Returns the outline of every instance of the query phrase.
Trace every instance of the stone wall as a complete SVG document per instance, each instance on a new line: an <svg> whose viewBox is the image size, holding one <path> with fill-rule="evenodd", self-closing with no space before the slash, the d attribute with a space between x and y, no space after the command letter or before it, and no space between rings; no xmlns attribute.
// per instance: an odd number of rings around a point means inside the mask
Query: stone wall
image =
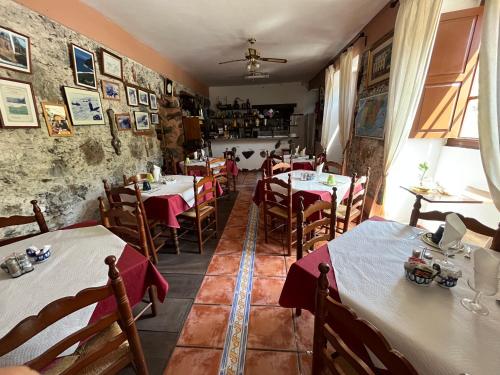
<svg viewBox="0 0 500 375"><path fill-rule="evenodd" d="M107 178L115 182L120 181L124 173L130 175L145 170L153 163L162 163L160 143L155 136L139 136L130 131L120 131L118 135L121 142L121 155L116 154L111 144L112 139L107 116L105 126L74 126L74 137L57 138L49 136L43 115L41 101L64 102L62 86L76 87L69 52L71 42L95 53L97 58L101 45L10 0L0 0L0 25L29 36L31 41L32 75L0 68L0 76L32 82L41 127L36 129L0 129L0 217L18 214L29 214L31 210L30 199L37 199L51 230L86 219L98 217L97 198L103 192L102 179ZM164 80L159 74L123 56L124 80L156 92L159 99L164 90ZM102 78L120 83L120 101L102 100L104 112L111 107L116 113L130 112L133 120L133 110L148 110L147 108L131 107L127 105L124 84L118 81L101 76L99 64L95 58L99 92ZM168 145L173 151L181 152L182 140L168 139L173 145ZM160 121L168 121L164 108L160 108ZM0 236L10 236L20 232L0 231ZM177 127L173 133L180 137L179 122L170 124ZM159 105L166 106L167 100L158 100ZM189 90L176 83L177 90ZM31 229L26 227L22 232Z"/></svg>

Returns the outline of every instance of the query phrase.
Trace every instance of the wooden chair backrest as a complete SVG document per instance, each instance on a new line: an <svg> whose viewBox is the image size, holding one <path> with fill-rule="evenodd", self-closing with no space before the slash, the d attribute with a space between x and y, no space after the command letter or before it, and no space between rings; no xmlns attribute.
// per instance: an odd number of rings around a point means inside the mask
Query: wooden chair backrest
<svg viewBox="0 0 500 375"><path fill-rule="evenodd" d="M193 185L195 201L195 206L197 221L200 216L200 212L202 208L208 205L212 206L216 208L216 180L214 176L206 176L197 181L196 176L193 176Z"/></svg>
<svg viewBox="0 0 500 375"><path fill-rule="evenodd" d="M235 160L236 154L231 150L226 149L223 153L224 158L228 160Z"/></svg>
<svg viewBox="0 0 500 375"><path fill-rule="evenodd" d="M313 375L323 374L325 369L336 375L345 373L339 365L327 350L327 342L333 347L338 355L344 359L357 374L368 375L374 375L379 373L373 364L363 360L344 340L338 332L338 327L342 327L348 334L369 349L386 368L389 374L417 375L417 371L401 353L394 349L390 345L378 329L370 323L358 317L352 309L338 302L330 296L328 291L329 285L327 274L331 267L325 263L321 263L318 267L320 274L316 294L313 349Z"/></svg>
<svg viewBox="0 0 500 375"><path fill-rule="evenodd" d="M165 174L171 174L176 175L177 173L177 164L172 152L167 152L166 156L164 156L164 164L162 170Z"/></svg>
<svg viewBox="0 0 500 375"><path fill-rule="evenodd" d="M125 175L123 175L123 184L126 186L132 184L141 182L148 179L149 173L140 173L133 176L128 177Z"/></svg>
<svg viewBox="0 0 500 375"><path fill-rule="evenodd" d="M491 250L500 251L500 222L498 225L497 229L492 228L485 225L473 218L467 217L457 213L458 216L462 221L468 230L485 236L492 237ZM417 195L416 198L411 215L409 225L416 227L418 220L439 221L445 222L446 218L451 212L432 211L424 212L420 212L422 195Z"/></svg>
<svg viewBox="0 0 500 375"><path fill-rule="evenodd" d="M268 177L265 173L262 183L263 183L263 202L264 212L266 212L273 207L277 207L286 211L288 220L291 221L292 215L292 195L291 178L291 174L288 174L288 183L282 180L275 177ZM278 186L282 188L281 190L285 189L285 193L275 190Z"/></svg>
<svg viewBox="0 0 500 375"><path fill-rule="evenodd" d="M195 171L198 171L203 170L203 174L205 175L207 175L209 174L209 170L206 164L204 166L187 164L188 163L184 162L184 167L183 174L188 176L191 175L195 175ZM190 173L190 171L193 171L193 174Z"/></svg>
<svg viewBox="0 0 500 375"><path fill-rule="evenodd" d="M45 307L35 316L31 316L21 321L8 333L0 339L0 357L12 351L54 323L75 312L87 306L100 302L111 296L115 298L117 305L117 310L101 318L97 321L77 331L63 339L40 355L26 364L31 368L40 372L56 359L58 355L75 344L84 341L105 330L117 321L123 331L98 349L82 354L63 374L78 374L98 359L116 350L123 342L128 341L130 348L130 352L120 358L117 365L110 369L105 373L116 373L120 369L132 362L139 374L147 374L148 372L140 340L122 278L115 264L117 259L113 256L107 256L105 262L109 268L108 274L111 282L105 286L85 289L72 297L65 297L52 302Z"/></svg>
<svg viewBox="0 0 500 375"><path fill-rule="evenodd" d="M281 162L271 166L270 170L271 172L271 176L272 176L277 173L274 172L276 171L279 173L284 173L287 171L291 171L292 169L292 164L287 163L283 162Z"/></svg>
<svg viewBox="0 0 500 375"><path fill-rule="evenodd" d="M297 209L297 259L301 259L305 251L311 250L318 241L329 241L335 238L336 219L337 197L336 193L337 188L333 186L331 202L318 200L304 209L304 196L299 196L299 206ZM326 232L322 233L316 231L323 228ZM316 220L309 219L314 215Z"/></svg>
<svg viewBox="0 0 500 375"><path fill-rule="evenodd" d="M326 162L326 152L324 151L315 156L315 167L319 166L321 163Z"/></svg>
<svg viewBox="0 0 500 375"><path fill-rule="evenodd" d="M216 178L223 176L227 176L227 159L223 157L219 157L211 159L209 158L206 163L207 165L207 171ZM224 163L220 165L215 165L220 163Z"/></svg>
<svg viewBox="0 0 500 375"><path fill-rule="evenodd" d="M323 168L323 172L328 173L333 173L341 175L343 175L343 165L339 163L332 161L325 161L324 164Z"/></svg>
<svg viewBox="0 0 500 375"><path fill-rule="evenodd" d="M32 237L41 233L45 233L49 231L44 217L35 199L30 202L32 204L33 208L34 215L30 216L22 216L18 215L7 217L0 217L0 228L11 227L28 224L36 222L40 230L40 233L33 233L20 236L3 239L0 240L0 246L6 245L12 243L28 238Z"/></svg>
<svg viewBox="0 0 500 375"><path fill-rule="evenodd" d="M356 171L353 175L351 179L351 183L347 200L346 207L346 215L345 213L346 223L347 223L350 217L352 209L359 209L359 210L363 216L363 213L367 190L369 182L370 174L370 166L367 169L366 175L358 178Z"/></svg>
<svg viewBox="0 0 500 375"><path fill-rule="evenodd" d="M146 257L149 259L150 255L146 225L144 221L144 217L139 202L132 203L126 202L122 202L120 206L112 206L108 209L106 209L103 198L99 196L99 208L103 226L142 253ZM130 211L123 208L130 207L134 209L134 211Z"/></svg>

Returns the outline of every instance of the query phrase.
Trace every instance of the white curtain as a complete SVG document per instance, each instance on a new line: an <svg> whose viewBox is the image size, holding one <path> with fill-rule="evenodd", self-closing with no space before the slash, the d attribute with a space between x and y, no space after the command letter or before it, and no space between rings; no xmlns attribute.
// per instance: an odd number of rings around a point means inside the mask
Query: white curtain
<svg viewBox="0 0 500 375"><path fill-rule="evenodd" d="M355 54L353 47L349 47L347 51L340 56L340 70L339 101L339 138L342 151L344 152L349 139L354 110L354 106L356 95L356 85L357 79L359 54Z"/></svg>
<svg viewBox="0 0 500 375"><path fill-rule="evenodd" d="M479 61L480 65L479 76L479 136L480 150L483 166L488 183L491 196L497 209L500 210L500 141L499 137L500 115L500 0L486 0L484 14L480 53Z"/></svg>
<svg viewBox="0 0 500 375"><path fill-rule="evenodd" d="M385 125L384 164L384 178L388 175L393 162L398 156L408 138L416 114L423 89L432 53L435 38L438 28L442 4L442 0L401 0L397 16L395 27L392 51L387 113Z"/></svg>
<svg viewBox="0 0 500 375"><path fill-rule="evenodd" d="M324 108L321 139L321 144L328 154L334 143L334 141L337 137L339 129L339 71L335 69L333 65L330 65L325 71L325 89Z"/></svg>

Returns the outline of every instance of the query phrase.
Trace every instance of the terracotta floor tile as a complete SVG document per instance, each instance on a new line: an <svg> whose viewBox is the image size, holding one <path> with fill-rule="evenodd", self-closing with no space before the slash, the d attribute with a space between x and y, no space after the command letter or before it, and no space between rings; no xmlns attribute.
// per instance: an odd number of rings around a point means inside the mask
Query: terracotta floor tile
<svg viewBox="0 0 500 375"><path fill-rule="evenodd" d="M217 255L230 255L228 254L236 255L240 254L241 256L243 249L243 242L241 242L237 240L221 239L218 244L218 245L214 254Z"/></svg>
<svg viewBox="0 0 500 375"><path fill-rule="evenodd" d="M228 220L228 221L226 224L225 230L229 229L234 227L241 228L246 231L248 221L247 219L235 218L231 218L231 216Z"/></svg>
<svg viewBox="0 0 500 375"><path fill-rule="evenodd" d="M311 351L313 347L314 325L314 315L306 310L302 310L301 315L296 317L294 309L293 320L294 318L296 336L297 338L297 346L299 351Z"/></svg>
<svg viewBox="0 0 500 375"><path fill-rule="evenodd" d="M299 353L299 360L301 375L312 375L312 353Z"/></svg>
<svg viewBox="0 0 500 375"><path fill-rule="evenodd" d="M236 241L243 244L246 234L246 227L247 226L243 227L233 226L235 227L230 227L226 228L221 236L221 240L223 239L225 240Z"/></svg>
<svg viewBox="0 0 500 375"><path fill-rule="evenodd" d="M183 346L190 346L219 348L223 347L230 311L230 306L204 305L200 305L194 304L187 318L177 344Z"/></svg>
<svg viewBox="0 0 500 375"><path fill-rule="evenodd" d="M285 260L283 256L276 256L256 255L255 259L254 270L254 275L260 277L286 277L286 273Z"/></svg>
<svg viewBox="0 0 500 375"><path fill-rule="evenodd" d="M285 280L284 278L254 278L253 282L251 304L254 305L273 305L278 306L279 299Z"/></svg>
<svg viewBox="0 0 500 375"><path fill-rule="evenodd" d="M203 280L195 300L195 303L206 304L212 304L231 305L233 300L234 291L236 280L236 276L206 276Z"/></svg>
<svg viewBox="0 0 500 375"><path fill-rule="evenodd" d="M164 375L178 375L182 374L199 375L217 375L223 350L194 348L176 347L170 359L167 367L164 372Z"/></svg>
<svg viewBox="0 0 500 375"><path fill-rule="evenodd" d="M277 243L273 241L268 242L270 243L265 243L264 238L259 238L256 244L256 254L271 255L285 255L287 250L280 244Z"/></svg>
<svg viewBox="0 0 500 375"><path fill-rule="evenodd" d="M207 275L237 275L239 270L241 256L235 255L237 256L225 255L214 255L211 261L207 270Z"/></svg>
<svg viewBox="0 0 500 375"><path fill-rule="evenodd" d="M246 352L245 367L244 375L299 375L298 358L297 353L293 352L281 352L271 351L249 350Z"/></svg>
<svg viewBox="0 0 500 375"><path fill-rule="evenodd" d="M252 349L296 350L297 347L294 336L293 328L292 313L290 309L280 307L262 306L251 306L248 335L248 343L247 348Z"/></svg>
<svg viewBox="0 0 500 375"><path fill-rule="evenodd" d="M296 262L296 256L294 255L290 256L292 257L285 256L286 270L288 275L288 273L292 264Z"/></svg>

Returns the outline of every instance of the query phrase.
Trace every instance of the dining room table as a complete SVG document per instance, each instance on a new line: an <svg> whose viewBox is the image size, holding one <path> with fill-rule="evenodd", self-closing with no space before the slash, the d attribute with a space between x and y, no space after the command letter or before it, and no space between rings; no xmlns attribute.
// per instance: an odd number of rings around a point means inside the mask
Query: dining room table
<svg viewBox="0 0 500 375"><path fill-rule="evenodd" d="M489 315L481 316L468 311L461 304L461 299L474 297L474 293L467 283L474 278L473 261L466 256L467 252L454 254L451 262L463 272L454 288L444 288L433 282L427 287L420 286L407 280L403 264L412 254L413 250L425 248L433 254L434 260L443 258L442 254L428 247L421 239L421 229L379 218L372 218L324 245L291 265L278 302L283 307L303 309L315 313L315 299L320 262L330 264L328 276L330 296L354 309L358 316L374 324L382 333L393 347L405 355L420 374L445 375L472 374L492 375L500 373L500 304L495 297L483 297L482 301L490 311ZM372 360L358 343L354 342L352 347L360 351L360 356ZM343 331L346 342L350 340L349 334L344 327L336 327ZM472 255L477 248L468 244L472 250ZM500 253L491 251L494 256L500 257Z"/></svg>
<svg viewBox="0 0 500 375"><path fill-rule="evenodd" d="M292 156L288 154L283 156L285 164L286 163L290 163L291 159L293 162L292 169L295 170L314 170L315 166L315 161L314 157L311 157L307 155L297 155L292 157Z"/></svg>
<svg viewBox="0 0 500 375"><path fill-rule="evenodd" d="M40 248L46 245L51 245L51 256L43 262L33 264L34 269L30 272L13 279L7 272L0 271L0 337L4 336L22 320L38 313L48 304L63 297L74 296L83 289L108 285L108 269L103 260L111 254L117 258L117 267L124 282L129 303L134 306L140 302L148 288L154 287L159 301L163 302L168 291L168 284L166 280L149 260L121 239L104 227L90 221L62 229L41 234L0 247L0 260L15 253L24 253L31 245ZM34 358L64 338L115 310L116 304L114 297L110 297L100 302L83 308L59 320L13 351L0 358L0 367L22 364ZM78 343L67 350L61 355L69 355L77 348Z"/></svg>
<svg viewBox="0 0 500 375"><path fill-rule="evenodd" d="M189 168L188 175L203 176L206 174L206 160L190 160L188 164ZM236 161L231 159L227 159L227 172L236 177L238 175L239 171ZM179 171L184 172L185 161L179 161L177 166ZM225 162L218 162L211 164L211 168L216 168L224 165ZM217 158L214 157L209 157L209 160L213 160Z"/></svg>

